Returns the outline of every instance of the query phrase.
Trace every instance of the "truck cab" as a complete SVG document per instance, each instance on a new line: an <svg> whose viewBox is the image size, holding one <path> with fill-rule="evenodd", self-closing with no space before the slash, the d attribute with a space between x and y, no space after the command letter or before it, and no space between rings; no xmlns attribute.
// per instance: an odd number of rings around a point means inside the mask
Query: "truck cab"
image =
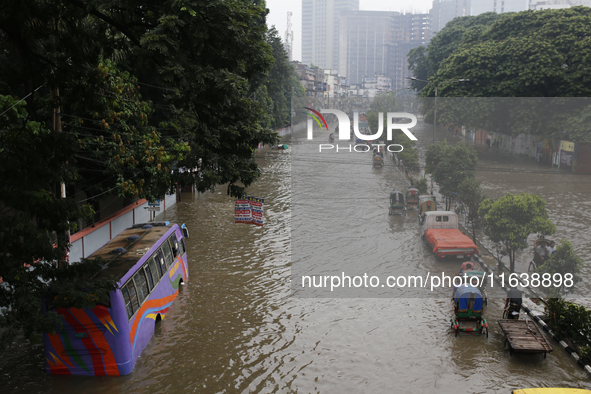
<svg viewBox="0 0 591 394"><path fill-rule="evenodd" d="M458 229L458 217L456 213L449 211L428 211L424 213L425 218L422 224L422 236L424 237L425 233L427 229Z"/></svg>

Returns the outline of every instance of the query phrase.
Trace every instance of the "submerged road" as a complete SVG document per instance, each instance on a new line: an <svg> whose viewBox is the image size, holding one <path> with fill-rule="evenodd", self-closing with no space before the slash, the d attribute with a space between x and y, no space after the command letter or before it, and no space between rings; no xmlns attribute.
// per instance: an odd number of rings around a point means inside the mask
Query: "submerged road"
<svg viewBox="0 0 591 394"><path fill-rule="evenodd" d="M309 142L295 137L287 151L269 150L257 156L264 172L260 181L249 189L249 195L265 198L265 225L261 227L233 224L233 202L222 189L201 195L184 194L182 202L158 218L187 224L191 237L188 241L190 278L164 320L156 326L156 335L144 351L132 374L122 377L87 378L47 376L43 371L42 347L25 345L3 356L0 372L3 391L30 393L81 392L85 393L158 392L230 393L379 393L383 392L452 393L506 393L522 387L557 386L591 388L589 377L558 346L545 360L540 356L510 355L503 349L504 337L495 320L501 316L504 301L501 296L491 296L484 316L491 322L489 339L478 336L454 336L450 330L451 294L446 288L434 292L381 288L331 294L325 289L302 290L295 281L300 273L331 273L339 269L355 275L366 272L384 276L389 273L422 275L458 272L460 262L437 262L421 239L415 213L402 217L388 216L389 194L394 187L406 189L405 180L388 159L383 169L372 169L370 154L329 153L323 156L314 153ZM557 224L559 235L571 240L586 265L591 254L582 230L591 223L587 209L591 178L566 174L482 149L477 174L489 196L496 197L508 191L538 193L547 200L551 219ZM417 126L418 141L431 139L431 127ZM524 251L517 266L523 269L530 251ZM589 277L589 265L584 267L583 277Z"/></svg>

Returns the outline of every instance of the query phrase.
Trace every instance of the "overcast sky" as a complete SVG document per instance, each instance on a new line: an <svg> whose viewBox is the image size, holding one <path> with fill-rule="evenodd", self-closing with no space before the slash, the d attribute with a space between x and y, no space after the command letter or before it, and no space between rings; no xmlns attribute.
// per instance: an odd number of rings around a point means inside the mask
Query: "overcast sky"
<svg viewBox="0 0 591 394"><path fill-rule="evenodd" d="M267 17L267 23L270 28L273 24L278 31L281 38L284 39L287 26L287 12L291 11L293 14L291 18L292 29L294 38L294 42L293 60L301 60L301 0L266 0L266 6L270 11ZM388 11L397 11L405 13L427 13L432 5L432 0L360 0L360 10Z"/></svg>

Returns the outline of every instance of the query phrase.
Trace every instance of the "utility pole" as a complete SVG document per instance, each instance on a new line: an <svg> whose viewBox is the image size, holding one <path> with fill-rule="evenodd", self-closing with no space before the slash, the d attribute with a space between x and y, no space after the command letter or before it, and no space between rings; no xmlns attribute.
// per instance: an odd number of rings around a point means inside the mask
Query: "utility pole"
<svg viewBox="0 0 591 394"><path fill-rule="evenodd" d="M55 86L52 90L53 102L54 106L53 117L53 126L54 132L58 133L62 133L61 116L61 112L59 104L59 88ZM62 199L66 199L66 186L64 181L62 180L59 185L57 196L58 194ZM58 262L58 267L60 263L69 264L69 251L66 245L62 259L62 260ZM68 227L64 235L66 244L70 245L70 232ZM58 234L58 239L60 237Z"/></svg>

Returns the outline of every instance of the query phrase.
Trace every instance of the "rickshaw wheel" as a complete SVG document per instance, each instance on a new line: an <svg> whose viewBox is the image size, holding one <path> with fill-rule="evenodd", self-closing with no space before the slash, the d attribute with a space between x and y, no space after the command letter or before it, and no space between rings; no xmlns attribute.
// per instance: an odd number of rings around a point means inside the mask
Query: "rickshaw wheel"
<svg viewBox="0 0 591 394"><path fill-rule="evenodd" d="M507 319L508 317L508 311L506 308L503 312L503 319Z"/></svg>
<svg viewBox="0 0 591 394"><path fill-rule="evenodd" d="M487 337L485 338L488 338L488 329L485 327L483 327L481 333L483 334Z"/></svg>

